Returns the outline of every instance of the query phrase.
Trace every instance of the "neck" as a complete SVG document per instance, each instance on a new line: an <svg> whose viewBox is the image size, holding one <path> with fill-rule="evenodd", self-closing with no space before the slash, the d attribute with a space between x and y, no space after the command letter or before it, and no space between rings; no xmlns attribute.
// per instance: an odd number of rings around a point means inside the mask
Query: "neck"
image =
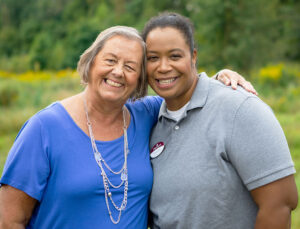
<svg viewBox="0 0 300 229"><path fill-rule="evenodd" d="M178 100L177 98L175 99L169 98L171 99L165 99L165 100L167 107L168 110L173 111L179 110L181 108L187 103L189 102L191 98L196 87L198 81L198 77L196 73L194 74L193 75L193 81L191 86Z"/></svg>
<svg viewBox="0 0 300 229"><path fill-rule="evenodd" d="M104 124L108 124L113 123L118 120L122 120L122 109L124 105L125 104L121 102L116 104L111 102L106 102L100 101L92 95L91 94L87 87L82 95L82 98L86 100L87 109L90 119L96 121L96 122L100 122Z"/></svg>

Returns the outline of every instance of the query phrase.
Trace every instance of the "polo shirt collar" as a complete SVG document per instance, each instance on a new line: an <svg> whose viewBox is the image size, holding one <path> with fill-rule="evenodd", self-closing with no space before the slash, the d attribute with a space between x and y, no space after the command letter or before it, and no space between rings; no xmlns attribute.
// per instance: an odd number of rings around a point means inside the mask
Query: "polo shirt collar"
<svg viewBox="0 0 300 229"><path fill-rule="evenodd" d="M191 110L195 108L200 108L204 106L206 102L208 96L209 88L209 79L205 72L202 72L199 76L197 84L195 88L192 96L190 100L190 102L185 111L182 118L185 117L188 110ZM165 100L164 99L160 108L158 119L160 120L162 116L167 117L165 118L173 119L168 115L167 110L167 108Z"/></svg>

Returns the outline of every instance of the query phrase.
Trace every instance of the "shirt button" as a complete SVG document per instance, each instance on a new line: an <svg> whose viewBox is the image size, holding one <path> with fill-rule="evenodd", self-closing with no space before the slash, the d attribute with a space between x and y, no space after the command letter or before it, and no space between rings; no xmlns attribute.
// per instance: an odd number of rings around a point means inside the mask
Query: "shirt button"
<svg viewBox="0 0 300 229"><path fill-rule="evenodd" d="M179 128L179 126L177 125L173 128L176 130L180 129Z"/></svg>

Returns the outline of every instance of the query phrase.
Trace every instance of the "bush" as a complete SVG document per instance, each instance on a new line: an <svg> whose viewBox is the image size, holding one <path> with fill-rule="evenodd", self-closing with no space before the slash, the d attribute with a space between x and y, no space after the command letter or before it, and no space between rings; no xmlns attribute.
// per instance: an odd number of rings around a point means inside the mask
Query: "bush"
<svg viewBox="0 0 300 229"><path fill-rule="evenodd" d="M258 79L256 79L257 82L263 86L272 87L276 86L277 87L295 87L300 86L300 66L295 64L287 64L279 63L281 64L273 65L269 65L260 69L258 74Z"/></svg>
<svg viewBox="0 0 300 229"><path fill-rule="evenodd" d="M0 107L7 107L11 105L18 99L19 95L19 88L15 86L15 85L13 82L5 80L1 80L4 82L1 82L0 87Z"/></svg>

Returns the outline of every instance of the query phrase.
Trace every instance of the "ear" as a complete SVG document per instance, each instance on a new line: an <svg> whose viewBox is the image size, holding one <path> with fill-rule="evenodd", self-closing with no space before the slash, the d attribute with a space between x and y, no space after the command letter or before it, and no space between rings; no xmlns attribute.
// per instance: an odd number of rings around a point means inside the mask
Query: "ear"
<svg viewBox="0 0 300 229"><path fill-rule="evenodd" d="M193 66L195 66L196 68L197 56L197 51L195 48L193 51L192 58L192 62Z"/></svg>

